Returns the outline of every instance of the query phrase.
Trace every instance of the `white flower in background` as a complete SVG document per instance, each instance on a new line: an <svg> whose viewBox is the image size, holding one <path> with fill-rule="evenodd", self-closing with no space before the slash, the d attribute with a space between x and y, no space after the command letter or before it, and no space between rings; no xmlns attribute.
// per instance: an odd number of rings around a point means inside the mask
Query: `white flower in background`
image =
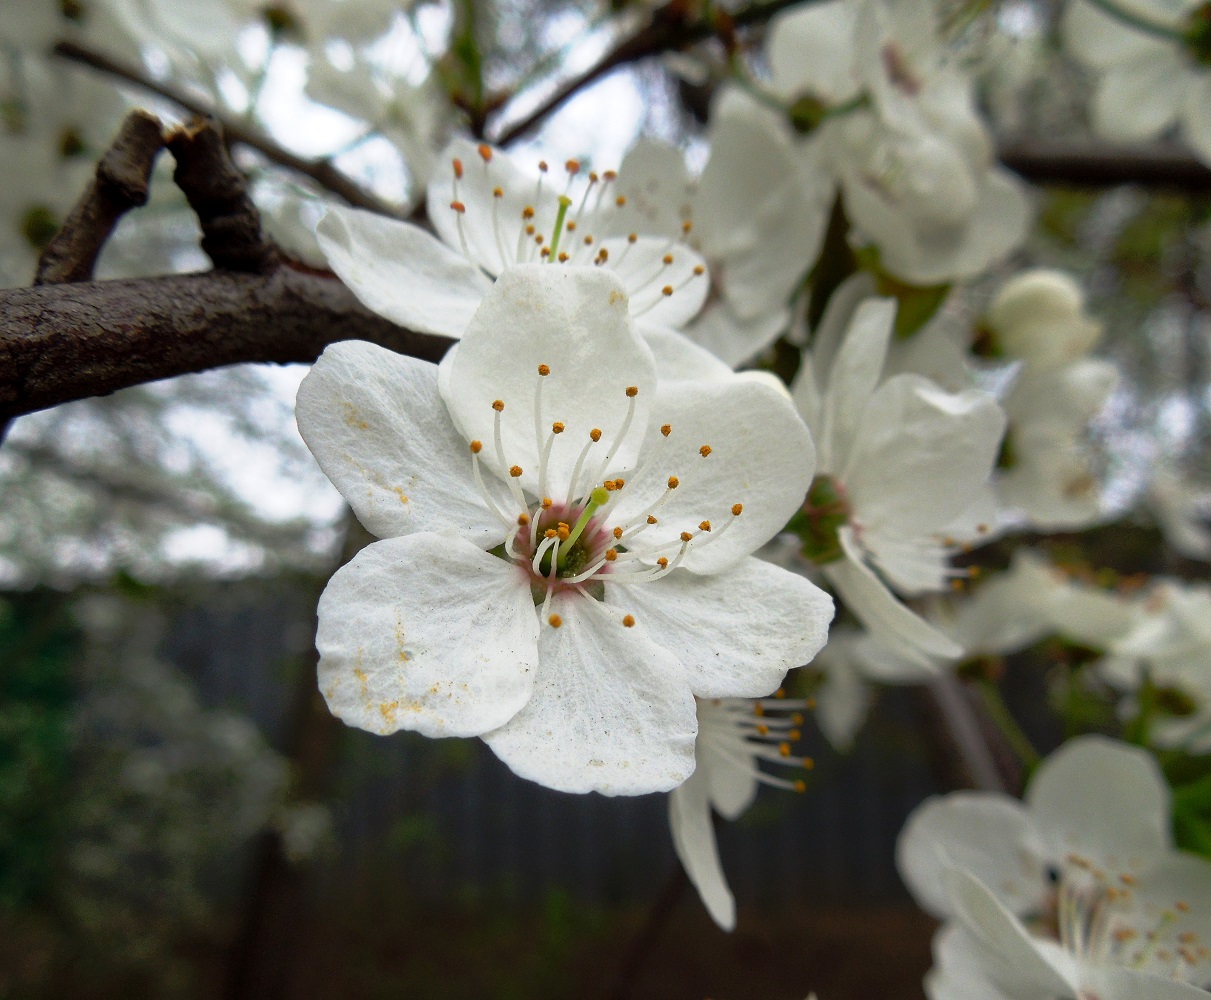
<svg viewBox="0 0 1211 1000"><path fill-rule="evenodd" d="M1045 269L1036 269L1019 273L1003 285L991 303L984 318L984 326L994 341L994 352L1023 361L1028 371L1052 369L1082 358L1100 341L1104 329L1102 323L1086 314L1084 293L1075 280L1063 272Z"/></svg>
<svg viewBox="0 0 1211 1000"><path fill-rule="evenodd" d="M799 740L807 702L779 698L754 700L725 698L697 701L698 730L695 771L688 780L669 794L669 818L675 851L713 920L722 928L729 931L735 928L735 904L720 862L711 813L712 808L727 820L735 820L752 805L760 783L792 791L807 791L802 777L787 778L761 770L761 760L802 770L813 767L812 759L793 754L793 744Z"/></svg>
<svg viewBox="0 0 1211 1000"><path fill-rule="evenodd" d="M412 182L410 190L424 191L437 162L437 152L449 133L452 121L452 110L448 100L430 77L417 85L400 74L384 72L371 61L356 57L350 67L338 68L321 52L311 59L305 92L312 100L336 109L367 124L393 144L406 162Z"/></svg>
<svg viewBox="0 0 1211 1000"><path fill-rule="evenodd" d="M617 188L626 200L615 223L618 232L656 233L684 240L704 257L709 271L710 291L703 313L685 329L689 336L733 367L765 349L791 322L789 302L817 257L824 234L832 184L798 152L789 126L783 117L736 88L724 87L713 104L707 138L711 152L699 178L691 179L680 151L656 140L642 139L625 157L618 171Z"/></svg>
<svg viewBox="0 0 1211 1000"><path fill-rule="evenodd" d="M807 144L818 145L843 189L846 210L859 235L879 249L879 266L900 279L925 286L976 276L1017 248L1025 237L1031 215L1021 182L996 164L992 143L975 108L971 82L952 65L937 37L933 3L835 0L785 12L772 22L768 39L772 91L798 114L818 118L820 125Z"/></svg>
<svg viewBox="0 0 1211 1000"><path fill-rule="evenodd" d="M1199 158L1211 162L1211 74L1207 73L1211 55L1211 22L1206 5L1198 0L1115 0L1127 17L1116 17L1087 0L1071 0L1065 12L1062 27L1066 49L1100 76L1091 110L1092 127L1102 137L1113 141L1140 143L1154 140L1175 125Z"/></svg>
<svg viewBox="0 0 1211 1000"><path fill-rule="evenodd" d="M1108 656L1099 663L1099 672L1113 687L1134 694L1146 678L1156 690L1153 695L1160 713L1148 729L1151 740L1162 747L1181 747L1193 755L1211 751L1211 586L1160 579L1136 601L1137 613L1129 630L1108 645ZM1133 715L1139 706L1133 698L1122 707Z"/></svg>
<svg viewBox="0 0 1211 1000"><path fill-rule="evenodd" d="M975 390L948 394L924 377L908 373L881 379L896 310L893 300L875 299L861 303L840 338L829 331L843 324L841 308L827 312L819 334L822 350L807 356L791 391L819 447L819 469L802 511L810 541L805 550L863 625L923 664L961 656L962 648L900 602L890 588L910 597L947 588L954 575L947 562L958 544L985 537L993 523L988 480L1004 428L1005 416L991 395Z"/></svg>
<svg viewBox="0 0 1211 1000"><path fill-rule="evenodd" d="M785 395L762 383L738 379L657 383L652 352L632 328L623 286L603 269L531 265L506 270L487 293L460 341L438 368L364 343L330 346L299 389L299 428L322 466L369 530L382 537L334 575L319 604L320 687L332 711L347 722L380 734L409 728L430 736L481 736L517 774L560 790L628 794L671 789L691 775L697 726L694 697L762 696L776 687L787 669L809 660L825 640L832 602L808 581L749 555L781 529L802 500L815 465L811 439Z"/></svg>
<svg viewBox="0 0 1211 1000"><path fill-rule="evenodd" d="M1211 491L1193 486L1183 475L1175 463L1162 457L1153 466L1147 494L1148 506L1159 524L1168 545L1185 558L1211 561Z"/></svg>
<svg viewBox="0 0 1211 1000"><path fill-rule="evenodd" d="M910 817L897 844L897 866L919 905L938 918L958 920L961 930L947 923L934 947L942 967L931 979L932 1000L964 996L1032 998L1180 997L1194 995L1189 987L1164 991L1162 975L1200 984L1211 980L1211 953L1202 943L1211 928L1211 863L1174 851L1169 830L1170 791L1153 758L1144 751L1097 735L1071 740L1052 755L1032 777L1023 803L999 793L959 792L925 801ZM1001 991L975 992L973 983L984 979Z"/></svg>
<svg viewBox="0 0 1211 1000"><path fill-rule="evenodd" d="M354 45L370 43L384 35L391 27L397 14L406 12L415 5L414 0L287 0L282 6L289 11L300 24L310 46L318 52L329 39L339 39Z"/></svg>
<svg viewBox="0 0 1211 1000"><path fill-rule="evenodd" d="M582 174L579 163L571 160L555 171L543 162L533 177L521 169L509 155L486 145L456 139L443 153L442 162L428 188L428 215L441 240L421 227L355 209L332 207L316 229L330 266L368 308L410 329L459 338L497 275L516 264L552 261L611 273L626 291L631 317L645 329L683 326L699 311L708 291L705 264L692 250L665 237L607 236L617 207L613 172Z"/></svg>

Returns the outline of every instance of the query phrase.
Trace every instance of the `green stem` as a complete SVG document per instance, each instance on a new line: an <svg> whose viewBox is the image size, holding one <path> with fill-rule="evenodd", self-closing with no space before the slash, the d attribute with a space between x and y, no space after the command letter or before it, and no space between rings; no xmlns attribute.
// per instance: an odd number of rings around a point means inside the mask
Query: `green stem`
<svg viewBox="0 0 1211 1000"><path fill-rule="evenodd" d="M562 232L567 211L572 201L566 195L560 195L558 202L558 208L548 255L548 263L556 263L556 256Z"/></svg>
<svg viewBox="0 0 1211 1000"><path fill-rule="evenodd" d="M1162 24L1140 14L1124 8L1115 0L1086 0L1090 4L1109 16L1123 24L1155 37L1170 41L1181 43L1183 39L1181 32L1175 27Z"/></svg>
<svg viewBox="0 0 1211 1000"><path fill-rule="evenodd" d="M1041 757L1031 742L1012 715L1003 699L999 688L991 681L979 681L977 685L981 695L985 709L1023 765L1030 771L1041 762Z"/></svg>
<svg viewBox="0 0 1211 1000"><path fill-rule="evenodd" d="M590 499L570 533L568 539L562 543L565 551L569 551L579 538L594 513L609 500L609 492L603 487L597 487L590 493Z"/></svg>

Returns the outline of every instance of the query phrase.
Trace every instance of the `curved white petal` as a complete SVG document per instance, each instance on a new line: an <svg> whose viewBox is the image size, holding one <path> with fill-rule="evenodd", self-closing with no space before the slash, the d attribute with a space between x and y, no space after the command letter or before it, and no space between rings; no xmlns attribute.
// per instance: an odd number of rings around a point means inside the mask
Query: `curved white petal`
<svg viewBox="0 0 1211 1000"><path fill-rule="evenodd" d="M371 543L333 576L320 599L318 615L319 687L331 711L346 723L381 735L407 728L431 737L480 735L505 723L529 701L539 663L537 618L527 581L515 566L457 538L425 533Z"/></svg>
<svg viewBox="0 0 1211 1000"><path fill-rule="evenodd" d="M699 381L731 380L736 374L730 366L709 350L692 340L685 334L667 327L651 325L643 321L637 321L636 326L653 352L660 381L684 380Z"/></svg>
<svg viewBox="0 0 1211 1000"><path fill-rule="evenodd" d="M631 316L643 322L681 328L697 315L706 299L710 286L705 260L696 252L681 244L671 245L665 237L639 236L633 240L626 238L610 238L599 241L596 252L608 254L607 263L600 268L617 278L629 296Z"/></svg>
<svg viewBox="0 0 1211 1000"><path fill-rule="evenodd" d="M1055 856L1062 857L1076 849L1107 868L1117 866L1136 868L1172 847L1169 829L1170 791L1154 758L1148 752L1098 735L1086 735L1065 742L1035 774L1026 792L1025 800L1038 821L1039 829L1052 842Z"/></svg>
<svg viewBox="0 0 1211 1000"><path fill-rule="evenodd" d="M748 361L772 344L789 325L791 317L790 309L781 304L767 312L742 320L729 307L726 301L716 301L706 307L688 328L687 333L697 343L731 367L736 367Z"/></svg>
<svg viewBox="0 0 1211 1000"><path fill-rule="evenodd" d="M606 603L632 615L651 640L675 655L681 661L694 694L701 698L758 697L774 692L789 669L808 663L825 643L833 609L831 598L805 578L760 559L748 557L726 573L705 577L678 571L648 585L628 586L606 584Z"/></svg>
<svg viewBox="0 0 1211 1000"><path fill-rule="evenodd" d="M423 531L455 533L487 549L505 538L505 527L487 506L475 485L467 442L455 428L437 391L437 367L365 342L347 341L328 346L299 387L296 408L298 429L327 476L342 493L366 528L381 538ZM498 507L506 503L507 490L489 476L484 483Z"/></svg>
<svg viewBox="0 0 1211 1000"><path fill-rule="evenodd" d="M642 467L623 488L610 519L615 523L638 517L667 492L669 477L676 477L679 483L656 513L659 522L643 530L643 546L667 542L675 546L681 532L695 533L706 520L712 529L693 541L681 565L694 572L713 573L729 568L778 533L803 502L814 471L815 454L809 432L785 394L758 380L736 378L726 381L660 383L644 443ZM743 505L739 517L731 514L735 504Z"/></svg>
<svg viewBox="0 0 1211 1000"><path fill-rule="evenodd" d="M600 440L590 451L588 465L595 470L614 449L607 471L620 471L635 462L657 382L652 353L633 330L627 311L627 297L616 279L598 269L524 264L503 273L478 309L457 350L443 359L440 389L453 420L468 440L482 441L481 460L504 479L513 465L521 467L520 485L539 497L545 488L558 494L569 489L576 462L593 429L601 430ZM552 425L558 420L566 430L555 436L547 465L547 483L539 483L540 457ZM501 415L503 462L498 459L494 445L495 400L505 403ZM635 413L626 439L617 441L632 405ZM545 379L538 374L539 364L549 365L550 373ZM542 412L535 412L541 378ZM634 399L626 395L629 387L639 389Z"/></svg>
<svg viewBox="0 0 1211 1000"><path fill-rule="evenodd" d="M1205 1000L1208 992L1191 984L1178 981L1167 975L1142 973L1127 967L1103 965L1092 965L1085 970L1081 980L1081 986L1086 992L1081 995L1095 997L1099 1000L1201 1000Z"/></svg>
<svg viewBox="0 0 1211 1000"><path fill-rule="evenodd" d="M1024 915L1042 904L1047 883L1038 862L1032 863L1034 822L1023 804L1002 794L962 791L924 801L910 816L895 845L897 870L921 907L941 920L953 915L949 897L941 874L949 868L960 868L977 877L1010 911Z"/></svg>
<svg viewBox="0 0 1211 1000"><path fill-rule="evenodd" d="M720 928L729 931L735 928L735 904L720 862L708 798L707 780L697 771L682 785L671 792L669 799L669 821L675 852L711 917Z"/></svg>
<svg viewBox="0 0 1211 1000"><path fill-rule="evenodd" d="M413 330L459 338L492 282L463 256L451 250L420 227L359 209L331 206L316 227L316 237L330 267L368 308L388 319Z"/></svg>
<svg viewBox="0 0 1211 1000"><path fill-rule="evenodd" d="M1097 88L1091 109L1093 129L1106 139L1118 142L1142 142L1154 139L1177 120L1190 76L1173 53L1159 58L1135 61L1113 68L1103 76Z"/></svg>
<svg viewBox="0 0 1211 1000"><path fill-rule="evenodd" d="M1181 114L1182 135L1198 157L1205 163L1211 162L1211 77L1204 74L1199 79L1197 83L1187 88Z"/></svg>
<svg viewBox="0 0 1211 1000"><path fill-rule="evenodd" d="M484 736L485 743L519 776L560 791L631 795L670 790L685 781L694 770L694 745L697 728L695 703L679 660L647 638L641 629L626 627L614 609L575 592L555 596L549 608L563 620L558 629L544 624L539 643L540 667L533 694L526 706L505 726Z"/></svg>
<svg viewBox="0 0 1211 1000"><path fill-rule="evenodd" d="M1165 42L1130 27L1085 0L1070 0L1065 9L1061 24L1065 49L1080 61L1093 68L1105 70L1123 63L1173 57L1173 48ZM1156 19L1157 10L1152 7L1140 13Z"/></svg>

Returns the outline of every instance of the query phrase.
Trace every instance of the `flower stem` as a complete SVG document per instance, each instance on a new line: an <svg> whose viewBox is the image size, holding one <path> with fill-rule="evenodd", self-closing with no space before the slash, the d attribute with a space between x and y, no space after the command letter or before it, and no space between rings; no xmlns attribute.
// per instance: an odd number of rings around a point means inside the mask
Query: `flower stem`
<svg viewBox="0 0 1211 1000"><path fill-rule="evenodd" d="M985 708L992 720L996 725L1019 760L1030 771L1041 762L1041 757L1010 712L996 684L990 681L978 681L977 685Z"/></svg>
<svg viewBox="0 0 1211 1000"><path fill-rule="evenodd" d="M1132 11L1120 5L1118 0L1086 0L1090 4L1121 23L1158 38L1179 43L1183 40L1181 32L1177 28L1157 22L1137 12Z"/></svg>

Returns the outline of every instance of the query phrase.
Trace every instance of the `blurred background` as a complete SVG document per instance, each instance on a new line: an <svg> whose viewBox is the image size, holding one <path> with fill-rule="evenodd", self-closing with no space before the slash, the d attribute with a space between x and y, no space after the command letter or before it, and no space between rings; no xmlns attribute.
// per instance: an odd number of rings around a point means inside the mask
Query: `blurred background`
<svg viewBox="0 0 1211 1000"><path fill-rule="evenodd" d="M893 840L912 807L959 781L929 699L913 688L880 689L850 752L837 753L808 721L804 749L818 762L805 796L766 789L742 821L718 827L724 866L739 902L738 930L728 936L711 924L673 856L663 795L621 800L560 795L515 779L478 741L369 736L333 721L315 692L314 607L329 574L366 539L297 438L291 404L303 369L227 369L74 404L17 420L0 450L0 998L301 998L317 996L493 998L749 998L800 1000L812 988L824 1000L920 998L933 924L911 904L894 871ZM1082 280L1125 380L1094 429L1112 508L1108 523L1091 534L1035 537L1056 559L1120 572L1206 572L1164 547L1148 507L1148 472L1161 459L1186 483L1211 486L1208 296L1211 291L1210 175L1175 149L1160 149L1135 184L1067 176L1054 137L1082 148L1087 80L1057 52L1055 5L1039 0L979 3L950 42L980 76L984 105L1005 158L1040 180L1036 234L1006 272L1034 263L1068 269ZM704 94L674 66L654 61L623 68L581 92L527 141L548 155L616 165L635 136L652 133L702 153ZM470 6L486 86L536 106L557 81L592 63L622 29L601 3L502 1ZM312 156L317 135L360 135L358 122L300 94L305 54L253 32L240 46L268 68L255 92L231 81L224 92L284 144ZM203 266L189 217L154 207L126 219L102 262L108 273L160 273ZM1048 704L1054 650L1038 648L1010 662L1006 694L1042 748L1059 742ZM416 186L397 147L377 131L338 162L387 197L407 198ZM429 80L423 42L461 30L467 12L428 4L397 45L401 79ZM975 564L1005 565L1008 549L975 553ZM967 291L977 309L997 281Z"/></svg>

